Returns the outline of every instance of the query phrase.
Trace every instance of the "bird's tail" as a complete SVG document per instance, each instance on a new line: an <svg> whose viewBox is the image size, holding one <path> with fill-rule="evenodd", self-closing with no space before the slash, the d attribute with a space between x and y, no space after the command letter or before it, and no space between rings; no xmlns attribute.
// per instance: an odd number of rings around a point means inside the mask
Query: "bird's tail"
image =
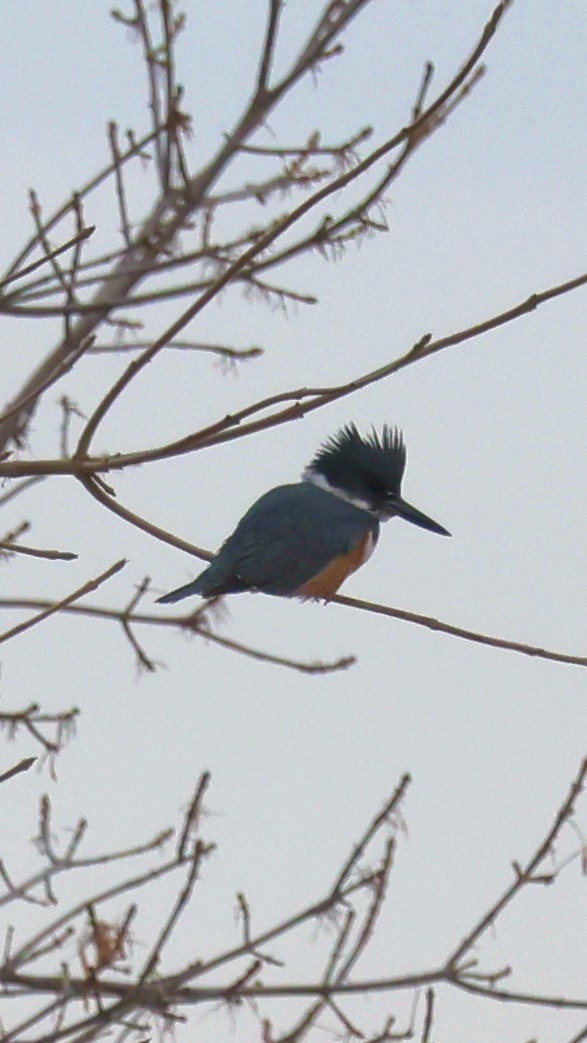
<svg viewBox="0 0 587 1043"><path fill-rule="evenodd" d="M206 583L201 581L203 575L190 582L156 599L157 603L174 603L192 595L198 595L208 596L206 589Z"/></svg>
<svg viewBox="0 0 587 1043"><path fill-rule="evenodd" d="M174 603L192 595L198 595L208 599L230 593L239 592L250 588L248 584L237 577L220 555L212 561L208 567L197 577L192 581L168 593L157 599L157 603Z"/></svg>

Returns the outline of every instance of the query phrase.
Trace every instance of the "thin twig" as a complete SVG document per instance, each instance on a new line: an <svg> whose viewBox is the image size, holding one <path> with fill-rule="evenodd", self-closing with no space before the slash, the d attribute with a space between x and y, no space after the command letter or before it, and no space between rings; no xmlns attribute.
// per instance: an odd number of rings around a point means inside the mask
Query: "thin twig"
<svg viewBox="0 0 587 1043"><path fill-rule="evenodd" d="M37 548L30 547L15 543L0 541L0 552L13 553L51 560L74 560L80 557L76 554L71 552L62 552L55 550L44 550Z"/></svg>
<svg viewBox="0 0 587 1043"><path fill-rule="evenodd" d="M30 274L71 248L79 245L91 237L95 230L95 226L88 226L79 230L74 236L58 247L51 250L36 261L20 269L4 279L0 283L0 293L4 293L5 289L10 283L21 279Z"/></svg>
<svg viewBox="0 0 587 1043"><path fill-rule="evenodd" d="M45 480L45 476L41 475L36 475L25 479L11 487L5 492L0 495L0 506L4 505L14 498L18 496L28 488L36 484Z"/></svg>
<svg viewBox="0 0 587 1043"><path fill-rule="evenodd" d="M190 869L185 883L176 900L170 913L159 934L149 955L145 961L144 966L138 977L137 986L138 990L157 969L163 949L170 937L182 913L185 909L189 901L194 887L198 880L201 867L203 860L215 851L216 844L208 843L198 839L190 858Z"/></svg>
<svg viewBox="0 0 587 1043"><path fill-rule="evenodd" d="M9 267L3 280L3 285L13 277L18 278L22 263L39 244L39 236L37 232L24 247ZM138 142L132 142L126 152L121 158L121 162L127 162L138 155L144 157L146 147L151 144L156 137L161 131L160 127L144 135ZM80 199L84 198L97 188L112 175L114 168L113 164L109 164L87 182L77 193ZM43 223L42 230L45 235L71 211L72 199L59 208ZM44 256L41 263L46 263L48 258ZM87 228L88 234L91 228Z"/></svg>
<svg viewBox="0 0 587 1043"><path fill-rule="evenodd" d="M426 1007L422 1032L421 1043L431 1043L431 1035L433 1022L434 1010L435 993L433 988L428 988L426 992Z"/></svg>
<svg viewBox="0 0 587 1043"><path fill-rule="evenodd" d="M264 349L258 346L253 346L246 348L233 348L226 345L177 340L168 342L167 349L208 353L219 356L224 359L231 362L256 358L264 354ZM88 351L88 355L99 354L117 354L142 350L149 347L149 343L142 341L135 341L117 344L96 344Z"/></svg>
<svg viewBox="0 0 587 1043"><path fill-rule="evenodd" d="M567 797L559 809L552 825L542 842L523 868L517 867L513 881L510 885L470 931L455 949L446 962L447 972L458 976L458 966L479 939L517 895L522 888L531 883L540 865L551 851L560 831L574 813L575 803L585 786L587 778L587 757L582 761L576 776L571 785Z"/></svg>
<svg viewBox="0 0 587 1043"><path fill-rule="evenodd" d="M113 162L116 191L120 220L120 231L127 249L131 248L131 233L127 202L123 176L123 166L121 160L121 154L118 141L118 127L115 121L110 121L108 128L108 135Z"/></svg>
<svg viewBox="0 0 587 1043"><path fill-rule="evenodd" d="M95 590L123 568L127 563L125 559L121 559L94 579L88 581L69 595L59 601L54 603L29 619L17 625L0 635L0 644L20 634L41 622L50 616L71 605L81 597Z"/></svg>
<svg viewBox="0 0 587 1043"><path fill-rule="evenodd" d="M52 373L48 374L44 382L31 391L18 402L6 409L0 416L0 425L15 416L22 408L31 404L51 387L63 376L72 369L75 364L89 348L93 343L93 335L82 341L70 355L64 356L59 366Z"/></svg>
<svg viewBox="0 0 587 1043"><path fill-rule="evenodd" d="M7 728L9 739L13 739L20 728L24 728L42 747L47 754L53 754L58 753L74 732L79 711L77 707L58 713L41 713L38 703L32 703L21 710L0 712L0 728ZM41 727L47 725L54 728L54 738L50 739L43 734Z"/></svg>
<svg viewBox="0 0 587 1043"><path fill-rule="evenodd" d="M44 252L46 262L50 263L56 277L62 289L67 293L68 287L68 282L57 260L59 252L52 248L48 240L45 226L43 224L41 207L35 191L32 188L29 192L30 212L33 218L36 228L38 241Z"/></svg>
<svg viewBox="0 0 587 1043"><path fill-rule="evenodd" d="M268 88L268 83L278 32L279 21L282 4L282 0L269 0L269 9L266 33L261 58L257 82L257 93L264 93Z"/></svg>
<svg viewBox="0 0 587 1043"><path fill-rule="evenodd" d="M198 830L202 811L203 798L209 786L211 780L211 776L210 772L204 771L200 778L193 797L185 817L184 825L180 835L177 851L178 860L183 860L186 856L188 843L191 835Z"/></svg>
<svg viewBox="0 0 587 1043"><path fill-rule="evenodd" d="M161 111L157 79L157 66L155 56L155 48L151 37L148 17L143 0L134 0L135 13L134 24L142 40L144 57L144 62L148 77L149 91L149 106L151 110L157 168L161 182L162 187L164 186L163 173L163 145L160 134L155 134L156 128L165 126Z"/></svg>
<svg viewBox="0 0 587 1043"><path fill-rule="evenodd" d="M28 757L23 759L14 766L0 774L0 783L4 782L18 774L27 771L36 762L37 758L35 757Z"/></svg>

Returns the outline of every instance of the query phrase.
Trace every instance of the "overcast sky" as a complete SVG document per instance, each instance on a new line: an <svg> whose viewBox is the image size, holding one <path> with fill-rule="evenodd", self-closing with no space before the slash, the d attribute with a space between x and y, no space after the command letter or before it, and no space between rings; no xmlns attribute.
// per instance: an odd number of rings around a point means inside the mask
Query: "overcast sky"
<svg viewBox="0 0 587 1043"><path fill-rule="evenodd" d="M55 618L2 648L2 695L5 710L38 701L46 710L80 706L79 734L58 759L58 781L32 772L2 789L3 857L17 868L30 859L38 793L50 791L57 825L70 828L81 813L90 820L91 849L137 841L174 822L200 772L212 771L207 836L220 845L166 967L235 941L234 894L244 890L260 927L322 896L365 826L406 770L413 776L386 911L356 974L362 978L421 971L441 962L512 878L511 862L528 859L549 826L587 749L587 671L467 643L411 625L350 610L246 594L227 600L220 633L279 654L309 661L355 654L359 662L347 672L310 676L255 662L163 629L140 633L150 657L166 665L138 678L131 650L114 624ZM264 356L225 374L209 355L161 357L113 413L98 442L106 450L156 446L277 390L339 383L401 355L427 331L438 337L481 321L585 270L587 137L584 129L587 13L581 1L516 0L487 53L487 75L447 124L421 148L388 196L389 233L350 247L339 263L306 257L279 274L285 284L320 301L283 312L231 290L189 330L193 338L266 349ZM585 656L587 465L585 290L580 290L481 338L443 353L295 423L220 448L126 473L115 481L122 502L198 545L215 550L253 500L272 485L295 481L319 444L344 424L401 426L409 451L403 495L454 533L448 541L396 520L384 526L375 555L343 588L348 594L438 617L455 625ZM31 232L26 193L32 185L49 213L107 161L107 120L145 132L149 126L139 48L109 17L109 3L21 2L1 10L3 123L1 263L5 266ZM406 122L426 59L434 61L440 86L461 66L491 12L491 0L373 3L346 36L346 54L292 94L259 143L302 141L319 125L325 142L343 139L370 123L378 142ZM100 508L73 481L54 479L4 509L3 532L30 516L32 544L77 551L80 561L60 565L19 560L2 567L4 596L61 596L123 555L131 564L92 601L120 607L146 574L159 594L192 578L198 562L135 531ZM189 158L196 170L232 126L252 86L267 4L187 1L180 76L195 123ZM514 965L512 987L585 998L587 886L576 862L553 887L526 894L478 948L482 969ZM567 1042L587 1017L495 1004L445 990L438 993L434 1043ZM58 396L68 392L86 414L127 360L93 358L80 374L50 392L32 431L36 457L58 451ZM5 320L0 345L3 401L56 340L57 327ZM289 0L278 62L285 62L322 6L315 0ZM374 1030L387 1010L406 1024L410 997L380 996L349 1008ZM218 1043L231 1033L230 1018L195 1015L185 1039ZM149 332L160 332L178 308L166 305L149 313ZM105 220L111 208L102 196L86 210L87 222ZM234 1038L250 1040L254 1025L242 1014ZM570 830L561 838L561 858L580 845ZM148 200L147 173L136 171L136 193ZM279 1005L270 1005L277 1032L288 1027ZM136 928L139 947L151 940L147 919ZM577 808L576 824L587 830L587 802ZM18 754L36 753L34 742L21 738ZM16 748L4 748L2 763L13 763ZM303 973L305 953L290 975Z"/></svg>

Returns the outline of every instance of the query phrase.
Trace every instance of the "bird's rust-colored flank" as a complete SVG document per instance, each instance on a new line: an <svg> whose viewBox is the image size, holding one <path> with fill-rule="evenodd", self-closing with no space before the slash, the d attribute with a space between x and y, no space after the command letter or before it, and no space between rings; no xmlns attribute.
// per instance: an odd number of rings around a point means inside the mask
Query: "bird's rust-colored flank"
<svg viewBox="0 0 587 1043"><path fill-rule="evenodd" d="M372 552L374 544L372 535L369 531L348 554L337 557L317 575L307 582L295 592L296 596L306 599L312 599L329 600L338 590L346 578L366 561Z"/></svg>

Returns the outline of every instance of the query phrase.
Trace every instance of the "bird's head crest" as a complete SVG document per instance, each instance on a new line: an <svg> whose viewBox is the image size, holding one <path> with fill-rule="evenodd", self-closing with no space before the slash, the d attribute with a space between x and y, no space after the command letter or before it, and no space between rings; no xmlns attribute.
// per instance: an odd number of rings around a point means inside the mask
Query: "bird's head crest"
<svg viewBox="0 0 587 1043"><path fill-rule="evenodd" d="M399 496L406 463L406 450L401 432L397 428L385 425L380 435L374 428L370 434L362 436L353 423L349 423L322 445L304 472L304 478L309 481L322 479L332 488L376 510L379 504L391 495Z"/></svg>

